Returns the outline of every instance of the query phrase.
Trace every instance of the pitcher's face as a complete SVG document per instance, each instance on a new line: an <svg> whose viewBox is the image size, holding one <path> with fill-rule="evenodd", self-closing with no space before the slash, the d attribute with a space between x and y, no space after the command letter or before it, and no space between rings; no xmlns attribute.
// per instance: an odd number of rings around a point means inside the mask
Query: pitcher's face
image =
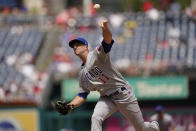
<svg viewBox="0 0 196 131"><path fill-rule="evenodd" d="M87 49L88 51L88 46L81 43L75 43L73 46L73 48L75 55L79 56L83 54Z"/></svg>

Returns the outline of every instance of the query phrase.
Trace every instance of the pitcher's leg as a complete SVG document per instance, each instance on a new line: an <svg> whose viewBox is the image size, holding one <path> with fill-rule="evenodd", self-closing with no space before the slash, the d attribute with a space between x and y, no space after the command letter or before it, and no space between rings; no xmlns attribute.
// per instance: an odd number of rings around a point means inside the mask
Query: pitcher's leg
<svg viewBox="0 0 196 131"><path fill-rule="evenodd" d="M109 97L101 97L99 101L97 103L94 110L91 120L91 131L102 131L102 125L103 121L107 118L112 114L117 111L117 109L114 103L109 99L107 98Z"/></svg>
<svg viewBox="0 0 196 131"><path fill-rule="evenodd" d="M135 127L136 131L145 131L145 126L143 117L139 107L137 101L130 103L123 103L118 105L118 108L119 110L123 115L124 116L128 119L131 124Z"/></svg>
<svg viewBox="0 0 196 131"><path fill-rule="evenodd" d="M155 125L159 123L151 122L153 123L145 122L144 122L142 114L137 101L135 101L130 103L125 103L121 105L121 103L118 107L120 112L132 123L136 130L137 131L159 131L159 129L158 125Z"/></svg>

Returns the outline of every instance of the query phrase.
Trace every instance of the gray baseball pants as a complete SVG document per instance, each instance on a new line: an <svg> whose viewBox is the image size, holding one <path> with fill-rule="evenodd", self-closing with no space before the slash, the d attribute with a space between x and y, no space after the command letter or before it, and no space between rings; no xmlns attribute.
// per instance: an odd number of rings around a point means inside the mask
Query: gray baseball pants
<svg viewBox="0 0 196 131"><path fill-rule="evenodd" d="M103 121L118 110L119 112L131 122L136 130L137 131L155 131L155 129L152 124L148 122L144 122L144 120L138 104L137 100L135 100L133 101L134 94L131 94L130 96L130 91L132 92L134 92L128 89L121 92L121 93L113 97L103 96L101 96L95 107L91 120L91 131L102 131L102 125Z"/></svg>

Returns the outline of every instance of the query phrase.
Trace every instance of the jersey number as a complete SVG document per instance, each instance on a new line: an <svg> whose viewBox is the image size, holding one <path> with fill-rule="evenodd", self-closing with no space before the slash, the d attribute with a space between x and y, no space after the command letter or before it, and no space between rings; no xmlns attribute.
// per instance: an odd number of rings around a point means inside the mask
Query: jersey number
<svg viewBox="0 0 196 131"><path fill-rule="evenodd" d="M98 79L104 83L106 83L106 81L110 79L107 75L103 74L101 74L101 75Z"/></svg>

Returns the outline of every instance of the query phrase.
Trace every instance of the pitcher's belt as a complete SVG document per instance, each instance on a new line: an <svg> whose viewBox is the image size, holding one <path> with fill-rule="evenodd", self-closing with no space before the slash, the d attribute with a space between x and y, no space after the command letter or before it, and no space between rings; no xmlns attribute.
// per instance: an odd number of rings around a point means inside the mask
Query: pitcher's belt
<svg viewBox="0 0 196 131"><path fill-rule="evenodd" d="M113 93L108 96L111 97L118 95L119 93L120 95L120 91L118 90ZM120 90L122 91L127 90L125 87L121 87Z"/></svg>

